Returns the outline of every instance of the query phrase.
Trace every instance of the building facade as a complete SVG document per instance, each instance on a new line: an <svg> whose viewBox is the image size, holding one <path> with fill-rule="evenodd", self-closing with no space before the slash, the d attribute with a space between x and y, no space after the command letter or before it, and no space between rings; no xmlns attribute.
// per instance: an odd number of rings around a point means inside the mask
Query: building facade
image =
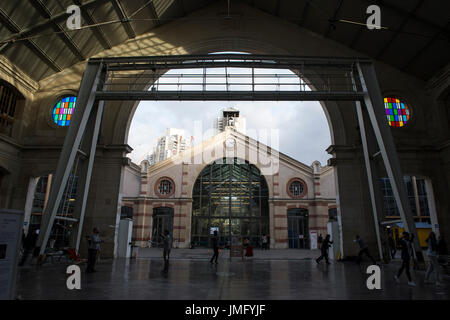
<svg viewBox="0 0 450 320"><path fill-rule="evenodd" d="M133 214L133 240L139 247L147 247L150 240L153 245L158 244L160 234L167 229L173 236L175 247L186 248L191 246L204 247L209 245L210 236L216 229L224 246L234 238L248 238L256 246L260 246L261 235L269 235L271 248L310 248L310 233L326 234L330 213L336 212L336 194L333 168L328 166L322 167L318 161L309 166L267 147L230 127L226 127L224 131L176 156L151 166L144 161L141 165L141 170L127 171L135 177L124 179L135 185L124 185L124 189L134 189L139 184L139 194L127 194L122 200L122 206L132 208Z"/></svg>

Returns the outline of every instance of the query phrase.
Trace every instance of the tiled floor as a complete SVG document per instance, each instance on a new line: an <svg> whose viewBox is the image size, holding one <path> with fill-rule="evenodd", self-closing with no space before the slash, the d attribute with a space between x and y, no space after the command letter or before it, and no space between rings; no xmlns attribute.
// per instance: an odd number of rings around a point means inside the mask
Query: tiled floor
<svg viewBox="0 0 450 320"><path fill-rule="evenodd" d="M450 296L450 286L448 280L444 280L444 285L437 287L433 284L423 284L423 272L418 272L415 276L418 287L409 287L406 282L406 276L402 276L402 284L396 285L393 276L399 264L381 265L381 290L367 290L366 281L368 276L365 272L368 263L360 267L351 262L335 263L327 267L323 262L318 266L312 257L317 254L310 251L289 253L289 250L270 250L270 254L256 251L255 259L243 262L236 257L231 262L225 256L221 257L218 265L211 265L208 260L209 251L198 249L194 251L172 250L170 265L168 274L162 273L163 263L158 249L150 249L145 258L131 259L118 259L111 262L103 261L97 265L98 272L91 274L81 273L82 290L68 290L66 286L65 264L53 265L45 265L39 268L32 266L20 268L18 293L22 299L177 299L199 300L222 299L267 300L330 299L413 299L448 300ZM145 256L141 251L140 256ZM287 260L290 255L292 259Z"/></svg>

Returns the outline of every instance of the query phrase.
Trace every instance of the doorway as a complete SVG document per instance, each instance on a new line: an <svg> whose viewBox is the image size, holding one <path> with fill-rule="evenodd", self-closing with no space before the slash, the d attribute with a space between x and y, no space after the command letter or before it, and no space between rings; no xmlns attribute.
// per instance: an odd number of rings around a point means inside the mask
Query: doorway
<svg viewBox="0 0 450 320"><path fill-rule="evenodd" d="M159 207L153 209L153 213L152 236L152 247L163 247L163 238L162 236L165 230L168 230L171 235L173 230L173 225L174 209L167 207Z"/></svg>
<svg viewBox="0 0 450 320"><path fill-rule="evenodd" d="M309 249L309 235L308 210L303 208L295 208L291 209L288 209L287 213L288 219L288 241L290 249Z"/></svg>

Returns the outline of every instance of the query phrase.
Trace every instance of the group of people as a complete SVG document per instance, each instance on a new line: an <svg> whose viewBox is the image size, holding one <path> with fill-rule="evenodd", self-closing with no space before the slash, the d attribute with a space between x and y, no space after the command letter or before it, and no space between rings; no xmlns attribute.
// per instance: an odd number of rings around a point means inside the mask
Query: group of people
<svg viewBox="0 0 450 320"><path fill-rule="evenodd" d="M429 259L429 264L425 274L425 282L430 283L430 277L433 272L434 274L435 284L440 286L440 268L438 259L440 255L447 255L447 245L442 237L438 242L435 232L431 231L427 239L428 248L426 253ZM401 257L402 263L394 278L397 283L400 283L400 277L404 271L408 280L408 285L412 286L416 286L416 284L412 279L410 269L411 261L415 259L415 253L413 247L413 236L407 232L403 232L403 236L398 243L401 248ZM356 261L357 265L361 263L363 255L365 255L371 260L373 264L377 264L375 259L371 255L369 251L368 246L362 238L358 234L353 241L359 245L359 252ZM328 256L328 250L334 242L330 240L330 235L326 235L325 239L319 241L320 245L321 255L315 260L319 264L321 260L325 258L326 264L330 264Z"/></svg>
<svg viewBox="0 0 450 320"><path fill-rule="evenodd" d="M443 238L438 242L435 232L431 231L426 241L428 246L426 253L429 260L429 264L425 274L425 283L430 283L429 278L434 271L435 284L440 286L440 268L438 259L439 255L447 254L446 244ZM410 271L410 265L412 260L415 260L415 255L413 247L413 236L407 232L403 232L402 237L399 242L401 249L401 254L402 264L394 278L397 283L400 283L400 277L404 270L408 280L408 284L411 286L416 286L416 283L412 279Z"/></svg>
<svg viewBox="0 0 450 320"><path fill-rule="evenodd" d="M446 242L442 238L438 241L435 233L431 231L427 239L428 248L426 253L429 259L429 265L425 274L425 282L428 282L431 275L433 272L436 285L440 285L439 255L447 254ZM400 246L402 263L394 278L397 283L400 283L400 277L404 271L410 286L417 286L411 277L410 268L411 261L415 259L415 253L413 247L413 236L407 232L403 232L402 236L397 243ZM98 228L94 228L92 234L89 239L89 243L87 269L88 273L95 272L95 264L100 247L101 241L99 237L100 232ZM168 273L170 251L172 242L169 231L165 230L161 236L163 241L163 250L164 272ZM359 245L359 252L355 263L360 264L364 254L371 260L373 264L377 264L370 252L367 244L358 234L353 241ZM316 260L318 265L324 258L328 266L330 264L328 250L333 243L328 233L325 238L319 241L321 254ZM19 265L23 265L27 257L34 247L38 232L31 232L24 240L25 253ZM218 264L219 250L219 240L217 231L215 231L211 240L213 255L210 260L211 264ZM252 247L249 239L245 238L243 244L246 256L253 256ZM263 234L262 241L262 249L267 251L268 243L268 237Z"/></svg>

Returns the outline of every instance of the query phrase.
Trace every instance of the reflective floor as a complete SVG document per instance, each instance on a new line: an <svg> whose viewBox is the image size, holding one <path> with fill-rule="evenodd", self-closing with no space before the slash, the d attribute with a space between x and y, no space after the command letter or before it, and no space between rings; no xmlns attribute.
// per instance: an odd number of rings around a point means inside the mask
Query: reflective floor
<svg viewBox="0 0 450 320"><path fill-rule="evenodd" d="M195 259L172 256L167 274L162 272L164 266L161 258L118 259L111 262L102 262L97 265L98 272L90 274L81 273L81 290L68 290L66 286L67 275L64 264L54 265L45 265L39 268L32 266L20 268L17 291L21 299L163 299L214 300L221 299L266 300L331 299L413 299L448 300L450 296L450 283L447 277L444 281L444 285L437 287L433 284L423 284L423 272L412 273L418 287L407 286L406 276L402 275L401 284L395 284L393 276L398 268L399 264L381 265L381 290L368 290L366 284L368 263L359 266L350 262L317 265L315 261L309 257L294 260L274 259L256 259L243 262L236 257L231 263L225 256L221 258L218 265L210 265L205 252L204 256Z"/></svg>

